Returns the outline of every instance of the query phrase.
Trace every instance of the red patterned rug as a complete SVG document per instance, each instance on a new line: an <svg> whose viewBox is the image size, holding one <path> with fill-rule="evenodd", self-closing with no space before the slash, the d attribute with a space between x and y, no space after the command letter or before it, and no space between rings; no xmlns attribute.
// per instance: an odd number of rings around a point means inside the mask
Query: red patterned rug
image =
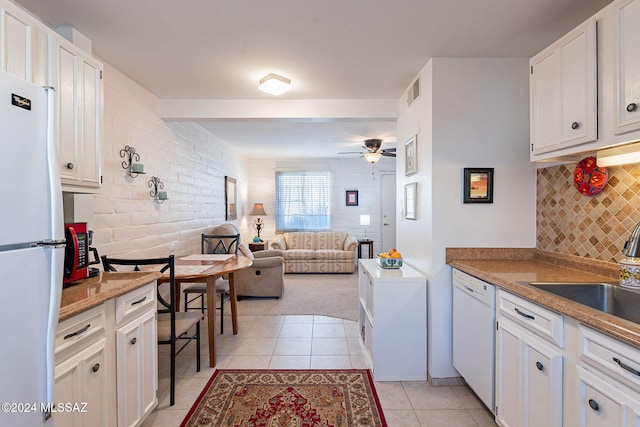
<svg viewBox="0 0 640 427"><path fill-rule="evenodd" d="M381 427L387 426L373 383L370 371L351 369L349 370L217 370L209 381L181 424L181 427L193 426L258 427L350 427L354 426Z"/></svg>

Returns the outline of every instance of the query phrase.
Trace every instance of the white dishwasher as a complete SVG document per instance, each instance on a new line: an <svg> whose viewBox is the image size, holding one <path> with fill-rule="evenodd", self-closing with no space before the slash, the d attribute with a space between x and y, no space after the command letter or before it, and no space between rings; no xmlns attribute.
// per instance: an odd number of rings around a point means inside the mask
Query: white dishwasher
<svg viewBox="0 0 640 427"><path fill-rule="evenodd" d="M453 364L471 388L491 412L495 411L494 399L495 355L495 286L453 268Z"/></svg>

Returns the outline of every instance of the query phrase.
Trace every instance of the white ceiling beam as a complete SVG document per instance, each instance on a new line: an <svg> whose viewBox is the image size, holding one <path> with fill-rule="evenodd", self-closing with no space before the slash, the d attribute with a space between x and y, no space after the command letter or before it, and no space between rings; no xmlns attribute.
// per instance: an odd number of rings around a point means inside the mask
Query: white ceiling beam
<svg viewBox="0 0 640 427"><path fill-rule="evenodd" d="M162 99L160 103L160 117L165 120L172 121L243 120L263 120L267 119L327 121L336 120L367 120L396 121L399 115L397 99L286 99L272 100L252 99L230 100L222 99L218 100L204 99Z"/></svg>

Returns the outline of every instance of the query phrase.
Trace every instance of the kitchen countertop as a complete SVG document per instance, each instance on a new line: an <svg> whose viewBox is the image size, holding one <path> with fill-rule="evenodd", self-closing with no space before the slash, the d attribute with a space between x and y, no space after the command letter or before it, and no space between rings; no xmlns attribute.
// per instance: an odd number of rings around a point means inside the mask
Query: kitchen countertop
<svg viewBox="0 0 640 427"><path fill-rule="evenodd" d="M59 323L82 312L99 305L110 299L120 296L154 281L163 276L160 272L101 272L99 276L79 281L71 286L62 290L61 306L59 316Z"/></svg>
<svg viewBox="0 0 640 427"><path fill-rule="evenodd" d="M532 287L518 282L609 282L618 283L618 265L597 260L570 256L534 249L460 248L449 248L446 255L447 264L478 278L494 284L498 287L562 314L578 320L579 322L634 346L640 348L640 325Z"/></svg>

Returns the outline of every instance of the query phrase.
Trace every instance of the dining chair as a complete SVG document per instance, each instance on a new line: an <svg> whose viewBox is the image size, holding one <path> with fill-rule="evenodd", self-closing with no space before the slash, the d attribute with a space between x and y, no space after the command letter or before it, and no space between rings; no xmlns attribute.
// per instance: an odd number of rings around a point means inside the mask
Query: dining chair
<svg viewBox="0 0 640 427"><path fill-rule="evenodd" d="M175 259L173 254L165 258L133 259L119 259L102 256L102 263L105 271L117 271L116 266L132 266L134 271L140 271L142 266L158 266L158 270L163 273L169 272L169 281L157 280L157 297L158 301L157 332L158 344L165 345L170 345L170 406L174 406L175 400L176 357L192 340L196 341L196 370L200 372L200 321L204 319L203 313L193 312L176 312L175 289ZM179 340L185 341L178 349ZM195 327L195 332L188 332Z"/></svg>
<svg viewBox="0 0 640 427"><path fill-rule="evenodd" d="M213 233L219 232L224 234L201 234L201 254L232 254L237 255L240 239L240 235L235 227L231 224L224 224L214 228ZM195 283L184 289L184 308L185 312L190 309L189 304L194 301L200 298L200 304L199 309L204 315L205 306L204 301L207 290L207 283ZM216 281L216 293L220 299L220 306L215 309L220 310L220 333L223 334L224 326L224 304L230 298L228 278L221 278ZM195 296L190 299L190 295L197 295Z"/></svg>

